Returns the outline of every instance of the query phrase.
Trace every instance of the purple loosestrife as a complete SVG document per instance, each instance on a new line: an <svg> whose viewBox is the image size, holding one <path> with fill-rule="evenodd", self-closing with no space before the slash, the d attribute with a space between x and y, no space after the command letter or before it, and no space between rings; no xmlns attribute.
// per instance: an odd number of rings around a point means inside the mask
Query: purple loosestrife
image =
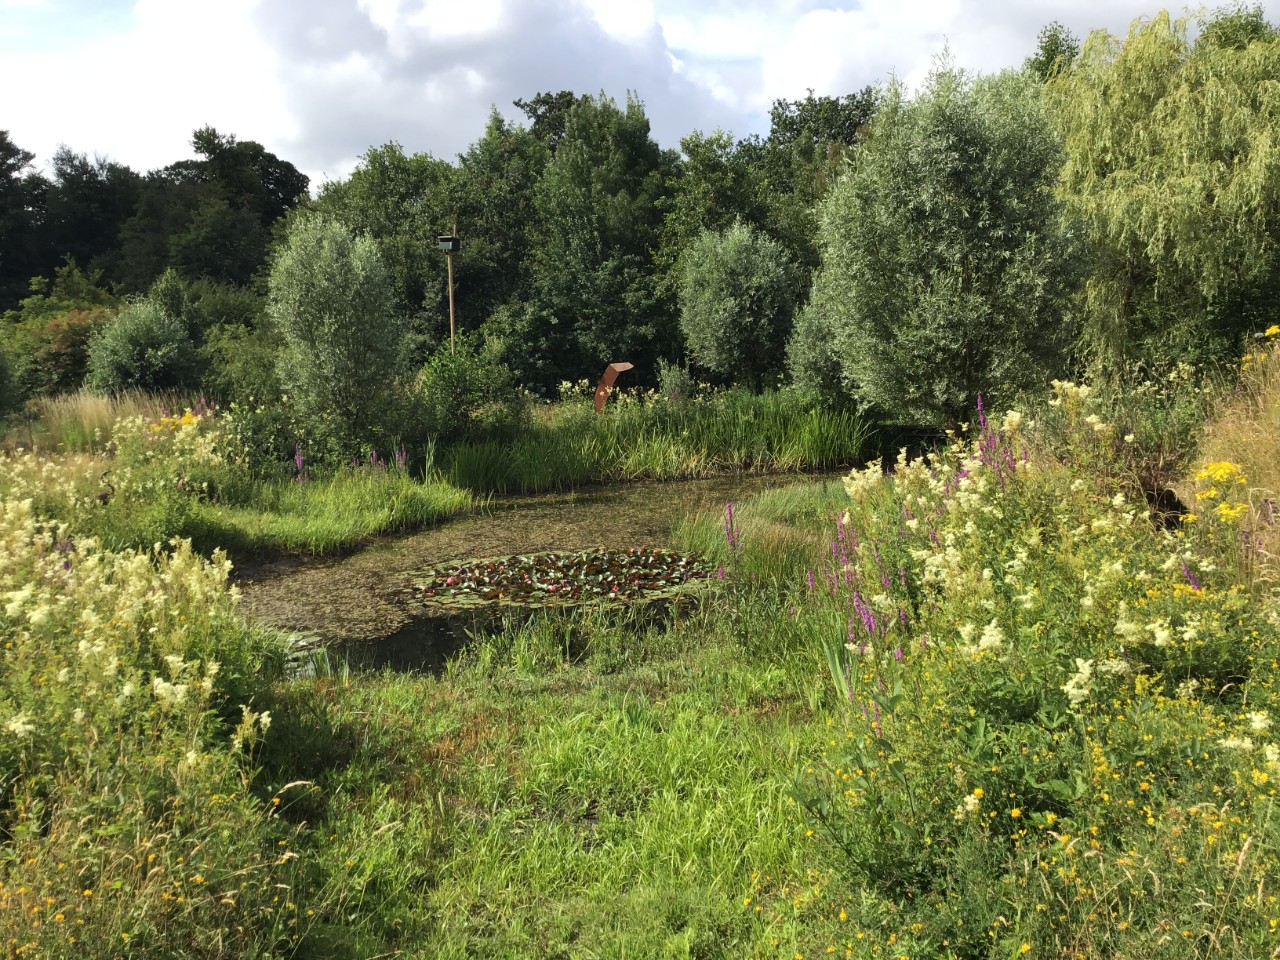
<svg viewBox="0 0 1280 960"><path fill-rule="evenodd" d="M725 512L724 529L727 543L732 552L737 552L742 546L741 532L735 521L732 501L725 504Z"/></svg>
<svg viewBox="0 0 1280 960"><path fill-rule="evenodd" d="M1182 572L1193 589L1198 591L1202 589L1201 583L1185 562L1182 565Z"/></svg>

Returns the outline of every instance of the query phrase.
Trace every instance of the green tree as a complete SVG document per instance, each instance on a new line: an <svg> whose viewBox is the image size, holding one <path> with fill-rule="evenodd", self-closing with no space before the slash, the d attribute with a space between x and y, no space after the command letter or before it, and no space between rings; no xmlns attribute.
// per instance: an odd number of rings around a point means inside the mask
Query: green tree
<svg viewBox="0 0 1280 960"><path fill-rule="evenodd" d="M324 185L313 209L339 219L352 231L372 237L391 276L391 291L396 309L410 318L417 351L423 354L448 333L446 265L437 247L437 237L450 230L456 213L451 193L455 172L453 166L426 153L406 154L400 144L393 142L367 151L348 180Z"/></svg>
<svg viewBox="0 0 1280 960"><path fill-rule="evenodd" d="M750 138L738 144L736 151L749 169L758 213L743 211L755 225L783 244L807 272L818 266L816 209L835 183L878 109L881 93L869 86L859 92L837 97L818 97L811 92L802 100L775 100L770 112L771 128L767 138Z"/></svg>
<svg viewBox="0 0 1280 960"><path fill-rule="evenodd" d="M11 139L7 131L0 130L0 309L17 303L26 291L31 277L44 272L47 268L40 254L47 180L31 167L35 154L18 147Z"/></svg>
<svg viewBox="0 0 1280 960"><path fill-rule="evenodd" d="M780 245L739 220L722 232L706 231L692 244L681 259L680 322L691 358L725 381L746 383L756 390L781 370L784 346L789 333L797 295L798 269Z"/></svg>
<svg viewBox="0 0 1280 960"><path fill-rule="evenodd" d="M361 444L387 442L392 421L405 323L394 307L391 276L373 239L365 235L354 236L343 223L316 213L295 218L273 263L269 280L268 311L284 342L279 369L282 386L294 400L317 440L330 444L334 452L346 452Z"/></svg>
<svg viewBox="0 0 1280 960"><path fill-rule="evenodd" d="M674 340L670 304L656 284L652 251L657 247L661 222L660 205L676 158L653 141L642 103L631 97L623 110L604 94L579 101L569 112L564 137L540 180L534 197L540 223L533 255L534 287L540 309L531 314L537 321L544 317L552 327L540 337L554 355L553 380L536 384L546 389L558 379L592 376L608 362L625 359L647 367L655 361L661 344Z"/></svg>
<svg viewBox="0 0 1280 960"><path fill-rule="evenodd" d="M91 159L62 146L52 158L52 179L46 195L45 207L44 242L45 254L57 262L68 259L84 265L90 272L101 271L107 282L116 282L117 251L123 224L134 213L142 179L128 167L100 158ZM38 272L46 275L54 264L43 265Z"/></svg>
<svg viewBox="0 0 1280 960"><path fill-rule="evenodd" d="M1091 258L1085 301L1085 345L1098 370L1115 375L1134 362L1165 363L1184 358L1213 359L1232 355L1246 332L1261 329L1280 318L1280 154L1275 133L1280 127L1280 40L1258 12L1233 8L1208 18L1194 44L1188 38L1188 21L1171 19L1167 13L1133 24L1125 41L1100 31L1088 38L1076 67L1059 75L1046 86L1063 132L1067 158L1058 190L1089 243Z"/></svg>
<svg viewBox="0 0 1280 960"><path fill-rule="evenodd" d="M768 229L769 212L757 171L750 163L747 153L737 147L729 133L718 130L710 134L695 132L682 139L680 161L673 174L663 206L663 223L657 261L661 279L668 287L677 288L680 282L679 263L684 252L706 231L723 231L740 219L754 227Z"/></svg>
<svg viewBox="0 0 1280 960"><path fill-rule="evenodd" d="M1047 81L1067 69L1078 59L1080 52L1080 40L1058 21L1052 21L1039 32L1037 52L1024 61L1023 68L1043 81Z"/></svg>
<svg viewBox="0 0 1280 960"><path fill-rule="evenodd" d="M506 123L496 111L492 112L483 135L461 157L449 185L447 205L455 213L463 250L453 258L459 323L464 328L475 328L506 303L529 300L532 286L530 260L536 216L534 201L535 188L551 156L544 142L527 129ZM441 254L436 253L437 266L443 266Z"/></svg>
<svg viewBox="0 0 1280 960"><path fill-rule="evenodd" d="M1060 162L1060 148L1045 115L1041 85L1027 74L1007 73L974 81L945 63L935 66L917 98L909 101L901 85L892 85L867 139L855 153L849 173L835 188L821 209L822 274L814 288L812 306L832 329L845 380L854 385L857 395L903 423L936 424L966 418L980 392L1008 397L1020 388L1041 386L1048 373L1056 369L1070 326L1063 320L1072 286L1071 258L1058 229L1059 208L1052 191Z"/></svg>
<svg viewBox="0 0 1280 960"><path fill-rule="evenodd" d="M566 132L569 114L574 106L591 98L580 96L567 89L556 92L540 92L528 100L518 99L512 103L524 113L530 122L529 132L554 154Z"/></svg>
<svg viewBox="0 0 1280 960"><path fill-rule="evenodd" d="M120 251L111 268L126 291L145 290L170 265L188 281L201 278L245 284L265 262L273 224L305 196L309 178L253 141L240 142L207 126L193 133L192 146L201 159L180 161L148 174L138 187L138 201L132 216L121 227Z"/></svg>

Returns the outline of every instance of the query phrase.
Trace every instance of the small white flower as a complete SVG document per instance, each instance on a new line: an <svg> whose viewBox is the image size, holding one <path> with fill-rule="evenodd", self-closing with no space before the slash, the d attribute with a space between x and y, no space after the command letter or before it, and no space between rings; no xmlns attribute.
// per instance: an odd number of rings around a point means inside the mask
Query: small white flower
<svg viewBox="0 0 1280 960"><path fill-rule="evenodd" d="M63 667L58 673L56 678L59 683L64 683L69 679L71 671L69 667Z"/></svg>
<svg viewBox="0 0 1280 960"><path fill-rule="evenodd" d="M1270 728L1272 724L1271 719L1265 711L1250 712L1247 717L1251 731L1260 733L1264 732Z"/></svg>
<svg viewBox="0 0 1280 960"><path fill-rule="evenodd" d="M77 723L82 723L86 714L82 708L76 708L73 712L73 720Z"/></svg>

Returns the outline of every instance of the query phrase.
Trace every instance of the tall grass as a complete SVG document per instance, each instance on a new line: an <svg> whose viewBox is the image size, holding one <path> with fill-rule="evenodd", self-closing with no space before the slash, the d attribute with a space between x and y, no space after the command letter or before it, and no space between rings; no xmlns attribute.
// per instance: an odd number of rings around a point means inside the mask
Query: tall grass
<svg viewBox="0 0 1280 960"><path fill-rule="evenodd" d="M795 394L781 391L755 395L735 390L679 405L663 401L621 403L596 416L588 404L571 402L536 420L527 433L509 440L488 440L457 444L445 455L446 474L454 483L476 491L525 492L564 489L588 482L700 477L731 469L758 471L820 469L852 464L863 458L873 430L854 413L814 410Z"/></svg>
<svg viewBox="0 0 1280 960"><path fill-rule="evenodd" d="M1280 478L1280 333L1273 326L1271 336L1244 358L1238 389L1213 411L1204 432L1196 473L1215 462L1233 461L1240 465L1245 481L1245 500L1250 510L1242 525L1242 558L1257 581L1269 588L1280 582ZM1196 494L1190 485L1184 485L1184 492L1189 500Z"/></svg>
<svg viewBox="0 0 1280 960"><path fill-rule="evenodd" d="M26 423L9 431L9 446L20 445L43 451L91 452L104 449L111 439L113 428L117 421L139 416L152 421L194 405L194 398L185 393L130 390L110 395L100 394L83 388L75 392L36 400Z"/></svg>

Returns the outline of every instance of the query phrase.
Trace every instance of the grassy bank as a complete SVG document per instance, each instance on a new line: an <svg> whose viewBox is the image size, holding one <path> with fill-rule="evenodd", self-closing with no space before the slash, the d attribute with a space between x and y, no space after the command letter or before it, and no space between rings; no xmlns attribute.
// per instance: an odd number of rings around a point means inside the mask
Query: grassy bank
<svg viewBox="0 0 1280 960"><path fill-rule="evenodd" d="M292 479L258 476L222 456L217 420L211 412L199 416L189 411L181 416L129 417L113 422L108 437L86 452L54 455L19 450L0 461L0 496L11 501L31 499L39 516L65 523L80 537L97 537L106 548L148 547L178 537L189 538L200 552L227 549L236 559L290 552L324 555L348 550L379 534L422 527L470 509L474 498L434 475L423 481L412 477L402 462L376 460L333 469L315 478L304 470Z"/></svg>
<svg viewBox="0 0 1280 960"><path fill-rule="evenodd" d="M775 391L757 395L735 390L683 402L626 398L613 402L598 417L587 400L570 400L541 411L527 431L512 439L456 443L442 457L445 474L453 483L477 492L532 492L567 489L587 483L645 479L658 480L698 477L733 469L782 472L833 468L862 461L873 435L871 425L852 413L817 410L791 391Z"/></svg>

